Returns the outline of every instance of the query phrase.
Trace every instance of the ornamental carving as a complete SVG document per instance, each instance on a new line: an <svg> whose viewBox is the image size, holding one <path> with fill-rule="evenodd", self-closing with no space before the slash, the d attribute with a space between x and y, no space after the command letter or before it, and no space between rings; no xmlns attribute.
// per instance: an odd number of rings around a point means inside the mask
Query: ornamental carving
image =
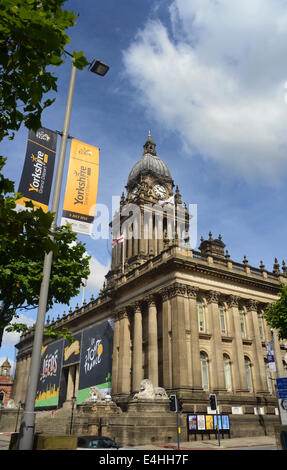
<svg viewBox="0 0 287 470"><path fill-rule="evenodd" d="M249 299L246 304L246 307L248 311L257 311L259 304L260 303L252 299Z"/></svg>
<svg viewBox="0 0 287 470"><path fill-rule="evenodd" d="M161 295L163 302L167 301L169 298L169 290L168 288L164 288L160 290L159 293Z"/></svg>
<svg viewBox="0 0 287 470"><path fill-rule="evenodd" d="M198 295L199 289L198 287L192 286L186 286L186 292L188 297L191 298L196 299Z"/></svg>
<svg viewBox="0 0 287 470"><path fill-rule="evenodd" d="M205 297L206 297L208 303L218 303L219 299L220 293L216 291L210 290L205 293Z"/></svg>
<svg viewBox="0 0 287 470"><path fill-rule="evenodd" d="M156 306L155 299L154 295L152 294L150 295L146 298L145 299L149 307L152 306Z"/></svg>
<svg viewBox="0 0 287 470"><path fill-rule="evenodd" d="M170 299L171 298L178 296L185 296L186 294L186 290L187 290L185 285L179 283L175 283L168 287Z"/></svg>
<svg viewBox="0 0 287 470"><path fill-rule="evenodd" d="M235 295L229 295L227 299L227 303L229 307L238 307L240 301L240 297Z"/></svg>
<svg viewBox="0 0 287 470"><path fill-rule="evenodd" d="M119 318L120 320L127 319L128 319L128 314L126 310L122 310L118 312Z"/></svg>
<svg viewBox="0 0 287 470"><path fill-rule="evenodd" d="M137 302L135 302L132 306L134 310L134 312L139 311L141 311L141 304L138 300Z"/></svg>

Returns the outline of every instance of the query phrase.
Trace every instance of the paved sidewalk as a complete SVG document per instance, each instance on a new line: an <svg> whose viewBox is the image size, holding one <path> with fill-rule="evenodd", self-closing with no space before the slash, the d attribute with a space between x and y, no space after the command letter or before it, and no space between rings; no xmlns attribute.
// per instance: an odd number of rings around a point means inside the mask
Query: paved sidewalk
<svg viewBox="0 0 287 470"><path fill-rule="evenodd" d="M221 450L235 449L241 447L266 446L272 445L275 446L276 444L275 437L271 436L256 436L252 437L230 438L220 439L220 447L218 444L218 439L202 440L201 439L196 441L192 440L188 442L180 442L180 449L185 450L189 450L196 449L200 450L204 449ZM170 450L174 449L177 450L177 443L171 443L167 445L163 444L136 446L137 449L142 450Z"/></svg>
<svg viewBox="0 0 287 470"><path fill-rule="evenodd" d="M255 437L230 438L221 439L219 448L218 442L216 439L191 441L180 442L180 450L222 450L235 449L241 447L271 446L276 446L275 437L273 436L253 436ZM177 441L169 444L161 444L151 445L153 444L135 446L135 449L140 450L163 450L161 451L177 450ZM9 450L10 433L6 435L2 433L0 436L0 450Z"/></svg>

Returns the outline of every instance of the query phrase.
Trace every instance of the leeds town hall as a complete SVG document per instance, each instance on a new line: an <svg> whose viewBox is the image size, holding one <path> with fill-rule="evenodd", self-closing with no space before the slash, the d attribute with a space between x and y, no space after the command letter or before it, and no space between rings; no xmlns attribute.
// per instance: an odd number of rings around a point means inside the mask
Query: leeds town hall
<svg viewBox="0 0 287 470"><path fill-rule="evenodd" d="M231 435L268 434L274 425L280 423L275 388L276 373L270 370L267 359L267 346L272 339L279 377L286 376L285 352L284 345L266 324L263 313L267 305L277 300L280 284L287 282L287 268L279 266L276 260L272 272L267 271L262 262L259 267L251 267L245 257L241 263L232 259L224 243L224 237L210 233L201 239L197 249L191 248L189 237L190 214L168 166L157 154L156 146L149 134L141 157L130 171L117 213L111 223L114 236L111 266L102 289L97 297L51 322L55 328L68 327L77 342L74 346L58 341L55 349L51 340L44 338L43 355L36 406L36 430L41 431L46 418L45 430L49 429L47 410L54 409L54 426L63 426L58 432L69 432L71 410L73 406L73 432L102 433L129 444L156 441L167 442L175 439L174 413L170 412L168 396L175 394L180 400L182 409L180 415L183 437L189 433L188 416L211 415L209 395L216 394L219 414L229 417ZM18 353L13 396L15 403L25 402L33 338L33 328L22 335L17 347ZM58 370L45 374L44 360L47 368L51 367L53 353ZM96 389L109 394L109 401L92 395ZM130 218L129 207L138 207ZM52 374L57 378L51 383Z"/></svg>

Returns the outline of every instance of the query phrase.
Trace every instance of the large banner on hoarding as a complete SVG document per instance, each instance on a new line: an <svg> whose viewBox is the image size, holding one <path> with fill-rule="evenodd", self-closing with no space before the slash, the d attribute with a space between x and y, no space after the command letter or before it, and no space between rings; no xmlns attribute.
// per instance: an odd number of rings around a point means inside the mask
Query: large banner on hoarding
<svg viewBox="0 0 287 470"><path fill-rule="evenodd" d="M99 148L97 148L74 139L72 139L70 158L66 188L61 225L72 224L72 230L81 233L90 235L92 232L96 205L99 168Z"/></svg>
<svg viewBox="0 0 287 470"><path fill-rule="evenodd" d="M40 207L47 213L51 189L53 176L56 153L57 137L56 133L46 128L41 128L35 133L30 130L28 136L28 140L24 165L22 174L18 190L23 196L21 199L17 200L17 209L19 210L25 206L25 201L31 200L36 208Z"/></svg>
<svg viewBox="0 0 287 470"><path fill-rule="evenodd" d="M41 357L40 372L37 389L35 407L55 407L58 405L60 381L63 352L63 340L60 340L42 348Z"/></svg>
<svg viewBox="0 0 287 470"><path fill-rule="evenodd" d="M83 331L82 335L81 358L80 366L79 385L77 399L77 403L80 404L90 396L90 387L96 386L104 392L111 393L111 387L112 360L113 342L113 324L110 320Z"/></svg>

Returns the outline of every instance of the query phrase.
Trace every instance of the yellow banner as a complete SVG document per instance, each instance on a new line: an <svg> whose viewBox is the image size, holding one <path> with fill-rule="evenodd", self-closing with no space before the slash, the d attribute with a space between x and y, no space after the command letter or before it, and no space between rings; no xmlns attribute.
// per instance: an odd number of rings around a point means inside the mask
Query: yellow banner
<svg viewBox="0 0 287 470"><path fill-rule="evenodd" d="M61 225L68 223L72 225L72 230L80 233L91 234L93 226L97 195L99 168L99 148L90 145L79 141L75 139L72 139L70 158L67 181Z"/></svg>

